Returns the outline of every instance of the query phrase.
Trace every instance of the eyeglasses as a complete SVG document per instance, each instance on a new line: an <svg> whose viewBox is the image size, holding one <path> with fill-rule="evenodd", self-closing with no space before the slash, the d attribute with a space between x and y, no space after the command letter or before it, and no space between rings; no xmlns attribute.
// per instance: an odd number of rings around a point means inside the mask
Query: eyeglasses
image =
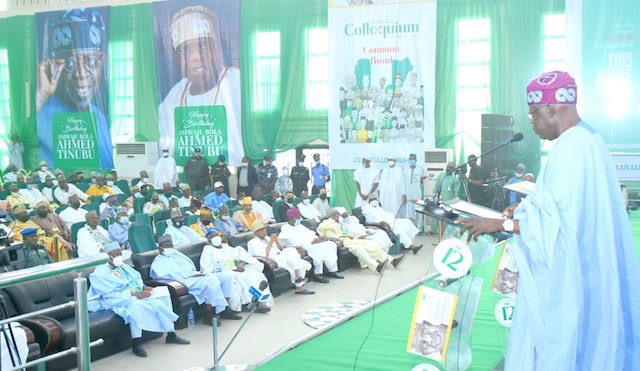
<svg viewBox="0 0 640 371"><path fill-rule="evenodd" d="M66 58L64 68L65 72L70 73L75 71L80 63L86 68L91 69L95 69L99 63L99 59L93 55L83 55L85 56L72 57Z"/></svg>

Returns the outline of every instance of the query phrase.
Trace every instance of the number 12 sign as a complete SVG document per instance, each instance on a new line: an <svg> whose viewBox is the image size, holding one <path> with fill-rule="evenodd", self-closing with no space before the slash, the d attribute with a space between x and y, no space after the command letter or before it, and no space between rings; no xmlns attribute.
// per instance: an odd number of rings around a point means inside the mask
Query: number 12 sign
<svg viewBox="0 0 640 371"><path fill-rule="evenodd" d="M466 275L469 270L472 263L472 255L468 246L465 242L459 239L447 239L440 242L434 251L434 263L437 270L440 274L447 278L455 279Z"/></svg>

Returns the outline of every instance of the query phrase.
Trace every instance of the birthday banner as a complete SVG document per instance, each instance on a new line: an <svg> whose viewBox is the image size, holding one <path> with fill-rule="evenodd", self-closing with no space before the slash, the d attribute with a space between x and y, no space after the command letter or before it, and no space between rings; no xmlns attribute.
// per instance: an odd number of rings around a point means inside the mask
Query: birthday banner
<svg viewBox="0 0 640 371"><path fill-rule="evenodd" d="M55 162L55 166L62 169L72 169L83 168L90 169L99 168L100 162L98 154L98 139L96 135L96 122L98 121L94 112L75 112L71 113L58 113L53 115L53 145Z"/></svg>
<svg viewBox="0 0 640 371"><path fill-rule="evenodd" d="M436 30L436 2L427 0L384 0L371 4L360 4L347 0L329 0L328 20L329 38L330 103L329 112L329 140L333 169L352 169L357 167L363 155L369 155L374 163L385 163L387 157L393 155L401 159L407 158L410 152L420 155L427 148L433 148L435 144L434 123L434 97Z"/></svg>
<svg viewBox="0 0 640 371"><path fill-rule="evenodd" d="M230 164L239 165L244 154L240 115L241 106L239 56L240 0L172 0L153 3L157 73L160 146L173 152L178 165L183 164L196 148L200 148L204 157L211 163L216 162L218 155L225 155ZM198 137L195 133L199 131L215 133L210 137ZM199 123L197 128L189 125ZM221 112L225 117L218 117Z"/></svg>

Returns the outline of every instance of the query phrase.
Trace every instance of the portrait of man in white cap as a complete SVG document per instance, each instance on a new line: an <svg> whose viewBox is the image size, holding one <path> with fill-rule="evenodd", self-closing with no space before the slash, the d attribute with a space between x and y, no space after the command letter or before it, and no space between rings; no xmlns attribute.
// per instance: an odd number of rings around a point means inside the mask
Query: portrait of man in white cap
<svg viewBox="0 0 640 371"><path fill-rule="evenodd" d="M161 100L159 107L160 137L160 148L168 147L172 153L174 149L175 118L174 113L175 107L196 106L224 106L226 110L227 132L230 164L240 164L243 154L242 137L240 127L240 70L225 59L223 45L229 45L230 41L221 39L228 37L230 33L239 32L239 23L229 28L237 27L238 30L226 30L221 24L219 14L201 5L186 6L172 16L170 25L162 25L161 28L168 28L173 55L169 60L176 60L180 67L181 78ZM158 58L159 77L162 72L162 59ZM237 54L237 49L231 48L233 53Z"/></svg>

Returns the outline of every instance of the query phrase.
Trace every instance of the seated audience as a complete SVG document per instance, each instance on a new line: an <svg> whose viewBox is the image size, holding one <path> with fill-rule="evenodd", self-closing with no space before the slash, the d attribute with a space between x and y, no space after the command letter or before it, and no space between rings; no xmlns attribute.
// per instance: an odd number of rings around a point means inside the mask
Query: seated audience
<svg viewBox="0 0 640 371"><path fill-rule="evenodd" d="M192 194L191 193L191 189L189 185L185 183L180 184L180 186L182 193L182 197L179 198L179 204L180 208L187 207L191 205Z"/></svg>
<svg viewBox="0 0 640 371"><path fill-rule="evenodd" d="M87 189L86 194L93 197L101 197L105 194L112 195L113 194L105 182L105 178L102 174L97 174L95 178L95 184L93 184Z"/></svg>
<svg viewBox="0 0 640 371"><path fill-rule="evenodd" d="M248 253L255 257L265 258L274 262L277 267L283 268L289 272L291 281L295 286L295 293L305 295L315 294L315 292L306 289L304 285L307 281L305 273L311 269L311 264L302 258L302 254L307 255L303 248L286 247L281 244L276 233L267 238L266 226L260 220L252 224L252 230L254 234L254 238L247 243Z"/></svg>
<svg viewBox="0 0 640 371"><path fill-rule="evenodd" d="M113 175L113 173L109 173L106 177L106 182L107 186L114 195L120 194L124 194L124 192L116 185L115 184L116 176Z"/></svg>
<svg viewBox="0 0 640 371"><path fill-rule="evenodd" d="M303 218L308 219L314 219L319 222L323 217L319 211L311 204L309 196L307 192L303 191L301 194L301 202L297 206L300 211Z"/></svg>
<svg viewBox="0 0 640 371"><path fill-rule="evenodd" d="M233 215L233 218L241 225L246 229L251 229L254 222L259 221L262 223L267 224L268 222L260 213L252 209L252 200L250 197L246 197L239 202L244 209L236 211Z"/></svg>
<svg viewBox="0 0 640 371"><path fill-rule="evenodd" d="M97 213L94 211L90 211L85 216L86 225L79 229L77 235L77 246L78 256L82 258L83 257L97 255L105 251L105 247L111 242L108 232L103 227L99 225Z"/></svg>
<svg viewBox="0 0 640 371"><path fill-rule="evenodd" d="M9 224L9 228L13 231L13 235L11 238L11 242L22 242L22 235L19 233L23 230L29 228L34 228L38 230L41 228L34 221L30 219L28 211L24 205L19 205L13 208L13 213L15 217L15 220Z"/></svg>
<svg viewBox="0 0 640 371"><path fill-rule="evenodd" d="M81 201L87 203L89 196L78 188L73 184L69 184L64 176L58 177L58 186L53 193L58 202L62 205L69 205L69 197L72 195L76 195Z"/></svg>
<svg viewBox="0 0 640 371"><path fill-rule="evenodd" d="M51 245L48 246L50 255L54 258L55 261L63 261L73 257L73 252L74 248L70 230L59 216L52 212L47 201L42 200L35 205L37 214L30 218L35 223L45 232L46 237L51 238ZM57 253L56 250L56 244L54 235L57 235Z"/></svg>
<svg viewBox="0 0 640 371"><path fill-rule="evenodd" d="M142 196L140 192L140 188L136 186L132 186L130 189L130 195L125 201L123 205L124 206L128 208L129 210L133 210L134 209L135 199L138 198L142 198Z"/></svg>
<svg viewBox="0 0 640 371"><path fill-rule="evenodd" d="M330 208L329 202L327 199L327 193L325 188L321 188L319 191L318 196L312 203L314 207L318 210L321 216L321 218L326 216L326 215Z"/></svg>
<svg viewBox="0 0 640 371"><path fill-rule="evenodd" d="M212 222L213 217L213 213L211 209L205 206L200 209L199 213L199 217L196 223L189 226L200 235L200 236L204 238L207 230L214 228L214 224Z"/></svg>
<svg viewBox="0 0 640 371"><path fill-rule="evenodd" d="M226 238L233 235L246 231L245 227L239 223L234 219L230 217L230 213L228 205L221 205L218 211L219 213L218 218L215 219L214 224L214 228L217 232L222 234Z"/></svg>
<svg viewBox="0 0 640 371"><path fill-rule="evenodd" d="M29 268L42 265L44 265L54 262L44 246L39 244L39 239L36 228L26 228L20 232L23 240L25 268Z"/></svg>
<svg viewBox="0 0 640 371"><path fill-rule="evenodd" d="M128 218L128 209L125 207L117 207L115 219L113 223L109 225L108 230L109 236L111 241L115 241L119 243L122 249L131 250L131 247L129 241L129 232L130 224Z"/></svg>
<svg viewBox="0 0 640 371"><path fill-rule="evenodd" d="M369 197L369 203L362 206L362 212L366 219L366 223L373 224L378 224L386 230L392 230L394 234L398 235L402 244L405 249L411 249L415 255L422 247L422 245L414 245L413 240L419 231L410 219L404 218L396 218L394 214L385 210L380 207L376 196L373 195Z"/></svg>
<svg viewBox="0 0 640 371"><path fill-rule="evenodd" d="M286 214L289 209L295 208L294 201L295 195L293 191L289 191L283 196L282 200L277 211L279 215L279 220L283 221L287 219L287 218Z"/></svg>
<svg viewBox="0 0 640 371"><path fill-rule="evenodd" d="M268 203L262 200L263 196L262 190L258 187L256 187L252 195L252 209L256 211L262 215L269 223L275 223L275 218L271 204ZM239 201L244 199L239 197Z"/></svg>
<svg viewBox="0 0 640 371"><path fill-rule="evenodd" d="M7 167L6 172L3 176L4 183L9 182L17 182L18 169L17 169L16 165L12 164L11 164Z"/></svg>
<svg viewBox="0 0 640 371"><path fill-rule="evenodd" d="M147 353L142 346L142 331L161 332L167 332L166 343L181 344L190 344L186 340L179 338L174 331L174 323L179 317L174 313L170 296L151 297L153 289L144 286L141 276L138 272L125 263L118 243L114 242L107 246L105 251L109 256L109 262L97 267L94 272L89 275L90 287L88 297L100 296L98 300L89 301L89 311L94 312L101 310L112 310L129 325L132 339L132 350L135 355L141 357L146 357Z"/></svg>
<svg viewBox="0 0 640 371"><path fill-rule="evenodd" d="M205 237L202 237L193 229L187 226L183 225L184 217L178 208L171 211L171 223L166 223L168 224L166 229L164 235L169 235L172 239L172 243L176 246L184 245L197 242L203 241Z"/></svg>
<svg viewBox="0 0 640 371"><path fill-rule="evenodd" d="M100 205L100 210L99 223L106 219L110 220L115 217L117 208L121 206L116 195L106 195L102 197L106 201Z"/></svg>
<svg viewBox="0 0 640 371"><path fill-rule="evenodd" d="M153 216L156 213L161 210L167 209L168 205L166 204L160 199L159 194L154 192L151 196L150 200L144 204L143 209L143 213Z"/></svg>
<svg viewBox="0 0 640 371"><path fill-rule="evenodd" d="M174 248L171 236L165 235L158 240L158 249L159 253L154 259L150 268L150 276L154 279L158 279L179 281L187 287L189 294L193 295L199 305L205 303L205 316L203 323L209 325L213 324L214 309L221 319L239 320L243 318L229 307L229 299L232 293L233 276L228 272L205 273L204 270L198 271L191 259Z"/></svg>
<svg viewBox="0 0 640 371"><path fill-rule="evenodd" d="M147 170L143 170L139 172L140 179L136 185L137 186L141 189L142 189L142 187L146 185L149 189L154 189L152 182L151 184L149 178Z"/></svg>
<svg viewBox="0 0 640 371"><path fill-rule="evenodd" d="M26 187L18 190L19 194L23 196L27 203L34 206L37 202L45 200L45 196L42 193L34 183L33 177L27 176L25 180Z"/></svg>
<svg viewBox="0 0 640 371"><path fill-rule="evenodd" d="M374 228L367 228L361 224L358 218L347 213L345 208L339 207L337 209L341 214L343 218L343 222L341 224L347 234L372 241L383 248L388 254L389 248L394 244L385 230Z"/></svg>
<svg viewBox="0 0 640 371"><path fill-rule="evenodd" d="M53 191L56 186L54 181L52 177L48 176L45 179L44 184L42 187L41 192L42 194L48 202L53 203L54 201L53 195Z"/></svg>
<svg viewBox="0 0 640 371"><path fill-rule="evenodd" d="M173 189L170 183L163 183L162 188L162 192L159 196L162 201L170 208L172 208L170 204L172 200L178 200L177 195L176 197L173 193ZM179 208L179 204L178 202L178 206Z"/></svg>
<svg viewBox="0 0 640 371"><path fill-rule="evenodd" d="M224 204L229 200L229 196L224 193L224 186L222 182L218 181L214 185L214 191L205 196L204 201L205 206L210 207L213 211L217 212L220 205Z"/></svg>
<svg viewBox="0 0 640 371"><path fill-rule="evenodd" d="M203 203L200 199L194 196L191 199L190 207L188 211L185 213L188 215L199 215L200 211L201 206L202 208Z"/></svg>
<svg viewBox="0 0 640 371"><path fill-rule="evenodd" d="M39 164L39 168L37 172L37 174L39 178L41 183L44 183L47 176L51 177L52 179L55 178L54 174L48 169L48 165L46 161L41 161Z"/></svg>
<svg viewBox="0 0 640 371"><path fill-rule="evenodd" d="M11 183L9 186L9 193L6 198L6 199L11 205L14 210L17 206L21 205L28 206L29 204L28 200L23 197L19 192L19 189L17 183Z"/></svg>
<svg viewBox="0 0 640 371"><path fill-rule="evenodd" d="M80 200L78 196L73 193L68 199L69 206L62 211L59 215L66 225L70 229L73 224L80 222L85 222L85 216L88 210L81 208Z"/></svg>

